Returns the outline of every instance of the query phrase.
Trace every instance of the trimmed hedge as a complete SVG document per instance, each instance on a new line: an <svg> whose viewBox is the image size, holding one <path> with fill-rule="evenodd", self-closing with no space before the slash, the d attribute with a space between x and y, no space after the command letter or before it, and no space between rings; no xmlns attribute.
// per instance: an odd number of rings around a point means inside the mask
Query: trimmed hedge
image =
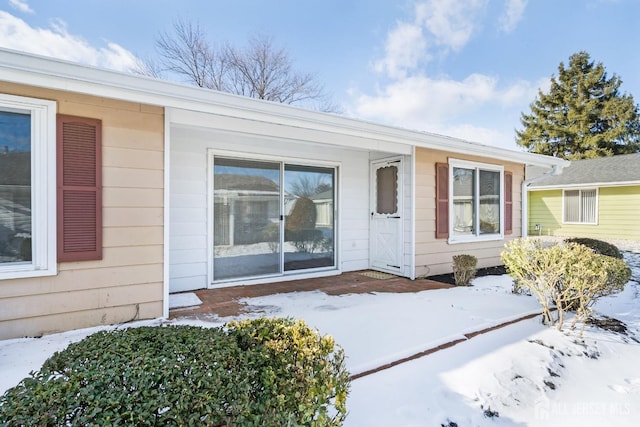
<svg viewBox="0 0 640 427"><path fill-rule="evenodd" d="M148 426L155 425L243 426L282 425L340 426L345 418L349 377L344 365L344 353L329 336L321 336L302 322L289 319L258 319L230 324L228 328L204 328L189 326L143 327L96 333L54 355L37 371L0 397L0 424L13 426L122 425Z"/></svg>
<svg viewBox="0 0 640 427"><path fill-rule="evenodd" d="M618 259L623 259L623 256L619 249L614 245L600 240L589 238L570 238L565 240L568 243L572 243L581 244L588 247L595 252L595 253L612 257Z"/></svg>

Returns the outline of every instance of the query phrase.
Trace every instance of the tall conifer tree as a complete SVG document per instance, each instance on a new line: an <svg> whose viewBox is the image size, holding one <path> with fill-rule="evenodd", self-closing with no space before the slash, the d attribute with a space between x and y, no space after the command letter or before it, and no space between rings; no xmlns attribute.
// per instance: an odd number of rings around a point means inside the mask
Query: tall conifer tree
<svg viewBox="0 0 640 427"><path fill-rule="evenodd" d="M521 114L522 130L516 130L516 142L531 152L569 159L577 159L603 157L640 151L640 117L632 96L620 93L619 88L623 81L615 74L609 79L602 63L594 64L587 52L579 52L571 55L567 69L561 61L558 70L558 77L552 77L549 93L539 92L535 101L530 105L531 114Z"/></svg>

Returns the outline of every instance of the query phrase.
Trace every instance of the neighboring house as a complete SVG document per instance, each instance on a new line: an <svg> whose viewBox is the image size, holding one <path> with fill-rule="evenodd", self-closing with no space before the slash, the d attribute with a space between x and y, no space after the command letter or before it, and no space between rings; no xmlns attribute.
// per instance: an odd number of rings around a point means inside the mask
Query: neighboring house
<svg viewBox="0 0 640 427"><path fill-rule="evenodd" d="M570 166L564 169L562 175L546 177L532 183L529 188L529 235L540 235L582 237L601 239L619 239L640 240L640 153L600 158L572 161Z"/></svg>
<svg viewBox="0 0 640 427"><path fill-rule="evenodd" d="M506 150L427 133L406 130L298 108L0 49L0 156L29 156L29 182L16 181L16 168L0 170L0 338L28 336L100 324L168 316L168 293L241 284L260 284L291 279L334 275L353 270L374 269L410 278L450 272L453 254L475 254L480 267L498 265L504 243L521 235L524 167L563 168L565 160ZM306 197L296 190L306 186Z"/></svg>

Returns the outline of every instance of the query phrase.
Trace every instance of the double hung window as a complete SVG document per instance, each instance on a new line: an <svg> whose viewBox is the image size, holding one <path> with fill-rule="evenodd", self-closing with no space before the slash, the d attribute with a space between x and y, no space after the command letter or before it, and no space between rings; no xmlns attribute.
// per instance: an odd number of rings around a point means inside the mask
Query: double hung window
<svg viewBox="0 0 640 427"><path fill-rule="evenodd" d="M55 120L56 104L50 101L0 94L0 279L56 274L55 253L55 235L56 231L55 214Z"/></svg>
<svg viewBox="0 0 640 427"><path fill-rule="evenodd" d="M563 219L564 223L572 223L593 224L597 223L597 189L578 189L576 190L564 190L563 196Z"/></svg>
<svg viewBox="0 0 640 427"><path fill-rule="evenodd" d="M461 241L502 236L504 228L503 193L503 170L501 166L481 164L472 162L451 160L449 164L450 176L450 192L452 196L449 201L450 205L449 209L450 235L451 240L457 240Z"/></svg>

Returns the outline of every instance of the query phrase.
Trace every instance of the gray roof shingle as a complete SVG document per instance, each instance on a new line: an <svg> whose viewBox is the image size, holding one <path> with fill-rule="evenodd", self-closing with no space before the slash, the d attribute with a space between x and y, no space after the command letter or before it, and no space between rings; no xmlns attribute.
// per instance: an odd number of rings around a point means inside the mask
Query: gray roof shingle
<svg viewBox="0 0 640 427"><path fill-rule="evenodd" d="M531 184L529 188L546 187L556 187L585 184L586 185L604 183L640 182L640 153L634 153L632 154L620 155L607 157L572 161L570 166L563 169L562 174L557 176L552 176L542 179Z"/></svg>

